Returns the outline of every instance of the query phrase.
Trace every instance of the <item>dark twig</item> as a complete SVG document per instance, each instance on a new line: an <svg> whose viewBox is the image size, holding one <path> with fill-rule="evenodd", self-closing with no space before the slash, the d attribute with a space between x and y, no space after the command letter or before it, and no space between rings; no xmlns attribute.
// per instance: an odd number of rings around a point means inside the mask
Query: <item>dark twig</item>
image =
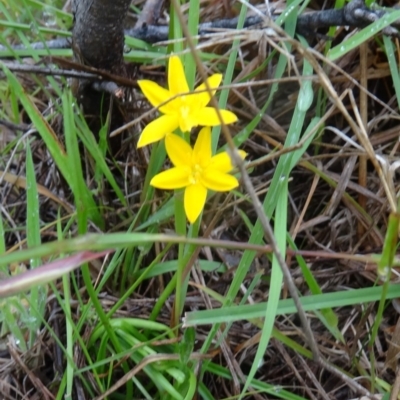
<svg viewBox="0 0 400 400"><path fill-rule="evenodd" d="M155 43L168 40L169 26L149 25L143 25L142 27L125 30L125 35L151 43ZM238 21L238 18L234 18L230 19L225 19L199 24L198 31L200 36L215 32L216 29L236 29ZM253 27L262 23L264 19L262 16L251 16L245 19L244 28L248 28Z"/></svg>
<svg viewBox="0 0 400 400"><path fill-rule="evenodd" d="M299 16L297 20L297 33L307 36L313 36L318 29L326 29L332 26L349 26L353 28L363 28L387 14L387 10L376 10L366 7L363 0L353 0L341 9L331 9L306 13ZM168 40L169 26L152 25L145 22L142 26L124 30L125 35L151 43L162 42ZM199 34L200 36L212 33L217 29L236 29L238 20L236 17L231 19L225 19L199 24ZM47 41L45 44L41 42L31 44L31 48L36 49L42 49L47 48L51 49L70 48L70 39L62 39ZM244 28L251 29L259 29L266 19L260 15L246 17ZM396 28L400 28L400 19L384 29L382 33L393 36L398 36L399 34ZM23 49L27 49L22 45L10 46L14 50ZM0 46L0 51L5 51L9 49L4 46ZM275 14L271 17L275 19L279 16Z"/></svg>
<svg viewBox="0 0 400 400"><path fill-rule="evenodd" d="M47 49L67 49L71 48L71 38L58 38L60 39L55 39L44 42L36 42L30 44L29 49L40 50ZM18 45L6 46L0 44L0 51L6 51L10 49L17 50L26 50L28 49L25 45L19 44Z"/></svg>
<svg viewBox="0 0 400 400"><path fill-rule="evenodd" d="M353 0L341 9L331 9L307 13L298 16L296 28L296 33L306 36L310 36L314 35L317 29L326 28L333 26L349 26L353 28L363 28L387 14L386 10L374 10L366 7L363 0ZM168 40L168 26L145 25L140 28L136 28L125 31L125 34L145 41L149 43L154 43ZM199 25L199 35L202 36L213 32L217 29L237 29L238 18L233 18L204 23ZM244 24L244 28L258 28L268 19L260 15L248 17ZM383 30L383 33L393 36L399 36L398 32L396 28L400 28L400 21L397 21ZM272 15L272 19L276 19L279 15Z"/></svg>
<svg viewBox="0 0 400 400"><path fill-rule="evenodd" d="M13 131L24 131L28 130L29 126L25 124L16 124L12 122L0 119L0 125L4 126Z"/></svg>
<svg viewBox="0 0 400 400"><path fill-rule="evenodd" d="M4 62L0 64L5 65L10 70L14 72L31 73L49 76L62 76L93 81L91 85L94 90L101 92L106 92L118 99L122 99L124 96L124 90L113 81L105 80L103 78L113 78L112 74L106 74L102 71L98 71L98 73L93 73L82 71L60 69L56 69L51 67L45 67L23 64ZM130 80L115 76L116 81L120 83L127 84L126 86L135 86L136 82ZM7 125L6 120L3 124L0 119L0 124ZM78 69L86 68L78 65ZM86 67L95 71L97 70L90 67ZM66 66L73 67L73 64ZM17 129L14 127L9 127L12 129ZM3 75L0 71L0 77Z"/></svg>
<svg viewBox="0 0 400 400"><path fill-rule="evenodd" d="M139 28L145 25L156 24L161 14L162 8L165 0L147 0L143 7L143 8L135 25L135 28Z"/></svg>
<svg viewBox="0 0 400 400"><path fill-rule="evenodd" d="M92 88L97 91L100 92L106 92L119 99L121 99L124 97L124 93L123 89L119 87L116 83L108 81L96 81L92 83Z"/></svg>
<svg viewBox="0 0 400 400"><path fill-rule="evenodd" d="M72 70L57 69L49 67L33 66L35 65L13 63L3 62L2 64L6 66L9 70L13 72L32 73L41 75L52 76L59 76L72 77L81 79L98 80L104 79L101 75L96 74Z"/></svg>
<svg viewBox="0 0 400 400"><path fill-rule="evenodd" d="M81 64L77 62L63 58L53 56L46 59L45 60L50 63L53 63L62 68L67 69L85 72L87 73L96 75L102 77L101 79L118 83L120 86L133 87L137 87L137 82L135 80L111 73L107 71L86 65Z"/></svg>
<svg viewBox="0 0 400 400"><path fill-rule="evenodd" d="M365 5L363 0L353 0L341 9L332 9L309 13L299 16L297 23L297 32L306 36L314 33L317 29L326 28L333 26L349 26L353 28L363 28L384 16L387 12L384 10L374 10L369 8ZM400 21L397 21L383 30L383 33L393 36L398 36L398 32L394 27L400 27Z"/></svg>

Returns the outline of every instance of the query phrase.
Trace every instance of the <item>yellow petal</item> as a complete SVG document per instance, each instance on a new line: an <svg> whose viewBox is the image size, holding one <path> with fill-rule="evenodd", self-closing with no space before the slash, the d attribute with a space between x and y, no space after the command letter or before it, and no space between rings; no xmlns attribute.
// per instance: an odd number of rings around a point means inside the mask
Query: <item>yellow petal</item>
<svg viewBox="0 0 400 400"><path fill-rule="evenodd" d="M189 144L183 139L177 135L171 134L166 137L165 144L167 153L172 162L175 167L186 167L191 168L192 164L192 155L193 151Z"/></svg>
<svg viewBox="0 0 400 400"><path fill-rule="evenodd" d="M161 189L171 190L169 189L179 189L185 187L189 184L189 177L190 169L183 167L178 167L176 168L172 168L166 171L164 171L154 176L150 182L151 186Z"/></svg>
<svg viewBox="0 0 400 400"><path fill-rule="evenodd" d="M243 161L246 157L247 155L247 154L246 152L242 150L238 150L239 154Z"/></svg>
<svg viewBox="0 0 400 400"><path fill-rule="evenodd" d="M206 86L204 82L196 88L194 92L202 92L197 94L189 96L189 101L193 104L198 105L198 108L203 108L209 103L211 98ZM222 74L215 74L206 79L209 85L212 90L212 95L214 96L218 87L219 87L222 80Z"/></svg>
<svg viewBox="0 0 400 400"><path fill-rule="evenodd" d="M230 172L233 168L234 167L232 164L231 158L228 153L229 152L222 152L213 157L212 158L208 168L218 170L219 172L226 173ZM242 150L238 150L239 153L242 159L246 158L247 153Z"/></svg>
<svg viewBox="0 0 400 400"><path fill-rule="evenodd" d="M189 92L189 89L184 70L181 60L178 56L171 56L169 60L168 69L168 80L169 90L172 95Z"/></svg>
<svg viewBox="0 0 400 400"><path fill-rule="evenodd" d="M145 96L154 107L158 107L160 111L164 113L168 113L169 109L169 103L167 103L163 106L159 107L163 103L167 102L173 95L166 89L154 82L149 80L139 80L138 83L139 86Z"/></svg>
<svg viewBox="0 0 400 400"><path fill-rule="evenodd" d="M158 141L164 138L166 134L170 133L175 130L178 126L178 117L171 115L163 115L148 124L143 130L138 142L137 147L139 148Z"/></svg>
<svg viewBox="0 0 400 400"><path fill-rule="evenodd" d="M213 169L223 173L227 173L231 171L233 167L230 156L227 152L222 152L213 157L212 158L210 163L209 166L210 169Z"/></svg>
<svg viewBox="0 0 400 400"><path fill-rule="evenodd" d="M208 189L220 192L227 191L231 190L238 186L238 180L234 176L209 168L201 174L201 183Z"/></svg>
<svg viewBox="0 0 400 400"><path fill-rule="evenodd" d="M187 218L192 224L196 221L204 207L206 199L207 194L207 190L202 184L196 183L198 184L193 184L186 187L184 195L184 207Z"/></svg>
<svg viewBox="0 0 400 400"><path fill-rule="evenodd" d="M199 110L194 114L191 117L192 120L197 122L197 125L206 126L217 126L221 124L220 120L215 109L211 107L206 107L200 110ZM233 113L227 110L221 109L220 113L225 124L230 124L237 121L237 116Z"/></svg>
<svg viewBox="0 0 400 400"><path fill-rule="evenodd" d="M203 127L200 131L197 139L193 149L193 163L200 165L204 168L207 167L211 160L212 151L211 148L211 129L208 127Z"/></svg>

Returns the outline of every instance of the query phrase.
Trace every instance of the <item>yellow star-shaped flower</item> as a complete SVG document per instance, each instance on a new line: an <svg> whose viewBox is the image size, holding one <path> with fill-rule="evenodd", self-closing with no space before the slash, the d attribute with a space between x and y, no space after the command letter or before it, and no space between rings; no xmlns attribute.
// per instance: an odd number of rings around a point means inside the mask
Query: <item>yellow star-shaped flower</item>
<svg viewBox="0 0 400 400"><path fill-rule="evenodd" d="M211 128L205 127L200 132L193 149L187 142L180 137L174 134L170 134L166 136L165 142L167 154L175 167L155 175L149 184L160 189L178 189L185 188L184 197L184 207L188 220L192 223L196 221L205 205L208 189L221 192L231 190L238 186L238 180L229 173L233 168L229 154L225 151L212 157L211 148ZM247 154L243 151L239 150L240 156L244 159Z"/></svg>
<svg viewBox="0 0 400 400"><path fill-rule="evenodd" d="M166 134L174 131L179 127L182 132L189 132L194 127L199 126L216 126L221 124L215 108L206 106L211 101L210 93L206 91L206 85L202 84L196 88L194 92L190 92L182 63L178 56L171 56L169 60L168 71L168 81L169 91L151 80L139 80L138 83L142 91L151 104L159 109L163 115L148 124L143 131L138 142L138 148L160 140L166 136ZM207 81L214 95L221 82L222 78L222 74L213 74ZM221 115L225 124L229 124L237 121L236 115L228 110L220 110Z"/></svg>

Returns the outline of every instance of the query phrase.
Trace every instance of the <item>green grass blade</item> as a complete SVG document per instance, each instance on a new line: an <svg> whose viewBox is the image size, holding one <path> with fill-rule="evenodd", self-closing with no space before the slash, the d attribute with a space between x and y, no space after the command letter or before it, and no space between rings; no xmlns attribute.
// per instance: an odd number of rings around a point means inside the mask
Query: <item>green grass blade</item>
<svg viewBox="0 0 400 400"><path fill-rule="evenodd" d="M64 91L62 99L64 122L64 128L65 140L68 154L67 163L69 170L69 178L68 182L74 194L76 207L80 215L86 215L102 227L104 223L91 193L84 180L81 159L77 137L77 130L75 124L73 109L73 105L74 103L70 91Z"/></svg>
<svg viewBox="0 0 400 400"><path fill-rule="evenodd" d="M264 356L269 343L275 322L277 310L283 282L283 273L281 268L275 255L274 254L272 263L271 280L269 295L264 317L264 323L262 329L261 338L252 365L241 394L240 398L243 398L254 377L263 361ZM285 259L286 241L287 212L288 200L288 176L281 183L279 190L280 195L275 215L275 220L280 222L275 225L274 233L279 250L284 260Z"/></svg>
<svg viewBox="0 0 400 400"><path fill-rule="evenodd" d="M240 40L235 39L232 43L232 49L230 53L228 62L223 79L222 85L225 86L230 85L232 82L237 56L239 49ZM212 150L213 154L215 153L217 148L221 130L221 126L217 126L212 129ZM242 4L238 18L237 29L242 29L244 25L246 14L247 16L247 6L244 4ZM221 109L225 109L226 107L229 93L229 89L225 89L220 92L220 95L218 105Z"/></svg>
<svg viewBox="0 0 400 400"><path fill-rule="evenodd" d="M28 142L26 150L26 167L27 189L27 216L26 220L27 238L27 243L28 247L32 247L39 246L41 243L40 222L39 209L39 198L37 189L36 178L30 145ZM30 304L34 305L31 309L32 319L32 323L29 330L29 347L32 347L35 342L37 333L44 315L44 311L46 299L45 288L41 286L36 286L31 289L31 292L29 298ZM41 262L40 258L32 258L30 261L30 268L34 269L40 266ZM37 313L40 315L35 315Z"/></svg>
<svg viewBox="0 0 400 400"><path fill-rule="evenodd" d="M392 12L388 11L385 15L374 22L353 35L348 39L332 48L327 55L328 58L333 61L343 56L353 49L359 46L366 41L374 36L383 29L391 24L400 18L400 10L396 10Z"/></svg>
<svg viewBox="0 0 400 400"><path fill-rule="evenodd" d="M341 307L372 302L379 301L382 295L383 287L379 286L376 287L341 291L330 293L326 293L319 295L305 296L300 298L301 305L305 311L315 311L327 308ZM249 320L261 318L265 316L265 312L266 302L254 305L236 305L219 309L199 311L187 312L184 319L184 327L202 325L206 325L224 323L229 323L241 320ZM286 299L279 302L276 315L282 315L293 314L297 312L296 308L292 299ZM397 297L400 290L400 284L389 284L386 297L387 300Z"/></svg>

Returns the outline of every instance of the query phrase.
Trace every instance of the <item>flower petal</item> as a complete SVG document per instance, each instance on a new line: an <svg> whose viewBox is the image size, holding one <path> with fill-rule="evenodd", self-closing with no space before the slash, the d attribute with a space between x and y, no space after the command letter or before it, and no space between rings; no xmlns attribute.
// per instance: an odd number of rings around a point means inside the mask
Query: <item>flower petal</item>
<svg viewBox="0 0 400 400"><path fill-rule="evenodd" d="M166 137L165 144L167 153L172 162L175 167L187 167L191 169L192 165L192 155L193 151L190 145L183 139L177 135L171 134Z"/></svg>
<svg viewBox="0 0 400 400"><path fill-rule="evenodd" d="M168 80L169 90L172 95L173 96L177 94L189 92L189 89L182 62L178 56L171 56L169 60L168 69Z"/></svg>
<svg viewBox="0 0 400 400"><path fill-rule="evenodd" d="M212 157L212 158L208 168L213 169L223 173L227 173L231 171L233 167L230 156L227 152L222 152Z"/></svg>
<svg viewBox="0 0 400 400"><path fill-rule="evenodd" d="M154 176L150 182L150 185L160 189L168 189L166 190L175 189L179 189L189 185L189 177L190 169L183 167L176 167L162 172Z"/></svg>
<svg viewBox="0 0 400 400"><path fill-rule="evenodd" d="M167 103L163 106L159 107L162 103L164 103L174 96L166 89L154 82L149 80L138 80L138 84L143 93L148 100L154 107L158 107L160 111L164 113L168 113L170 107L169 106L170 103Z"/></svg>
<svg viewBox="0 0 400 400"><path fill-rule="evenodd" d="M184 195L184 207L187 218L192 224L196 221L204 207L207 195L207 190L202 184L196 183L186 187Z"/></svg>
<svg viewBox="0 0 400 400"><path fill-rule="evenodd" d="M211 160L212 153L211 144L211 131L210 127L203 127L200 131L197 139L193 149L193 164L197 164L205 168L208 166Z"/></svg>
<svg viewBox="0 0 400 400"><path fill-rule="evenodd" d="M197 125L206 126L217 126L221 124L220 120L215 109L211 107L205 107L198 111L193 115L191 115L191 119L197 122ZM220 112L223 120L225 124L230 124L237 121L237 116L233 113L227 110L221 109Z"/></svg>
<svg viewBox="0 0 400 400"><path fill-rule="evenodd" d="M158 141L162 139L169 133L173 132L179 125L178 121L178 117L173 115L163 115L148 124L143 130L138 142L137 147L139 148Z"/></svg>
<svg viewBox="0 0 400 400"><path fill-rule="evenodd" d="M238 180L233 176L219 171L214 169L209 168L203 172L200 179L202 184L208 189L220 192L229 191L233 189L239 185Z"/></svg>
<svg viewBox="0 0 400 400"><path fill-rule="evenodd" d="M191 104L197 104L199 108L203 108L210 102L211 98L206 86L204 82L196 88L194 92L202 92L197 94L189 96L189 101L191 101ZM212 96L214 96L218 87L219 87L222 80L222 74L215 74L206 79L209 85L212 90Z"/></svg>
<svg viewBox="0 0 400 400"><path fill-rule="evenodd" d="M247 154L246 152L242 150L238 150L240 157L244 160L246 158Z"/></svg>
<svg viewBox="0 0 400 400"><path fill-rule="evenodd" d="M228 153L227 151L220 153L212 157L211 161L208 168L218 170L219 172L226 173L230 172L234 167L232 164L231 158ZM242 159L246 158L247 153L242 150L238 150L239 153Z"/></svg>

